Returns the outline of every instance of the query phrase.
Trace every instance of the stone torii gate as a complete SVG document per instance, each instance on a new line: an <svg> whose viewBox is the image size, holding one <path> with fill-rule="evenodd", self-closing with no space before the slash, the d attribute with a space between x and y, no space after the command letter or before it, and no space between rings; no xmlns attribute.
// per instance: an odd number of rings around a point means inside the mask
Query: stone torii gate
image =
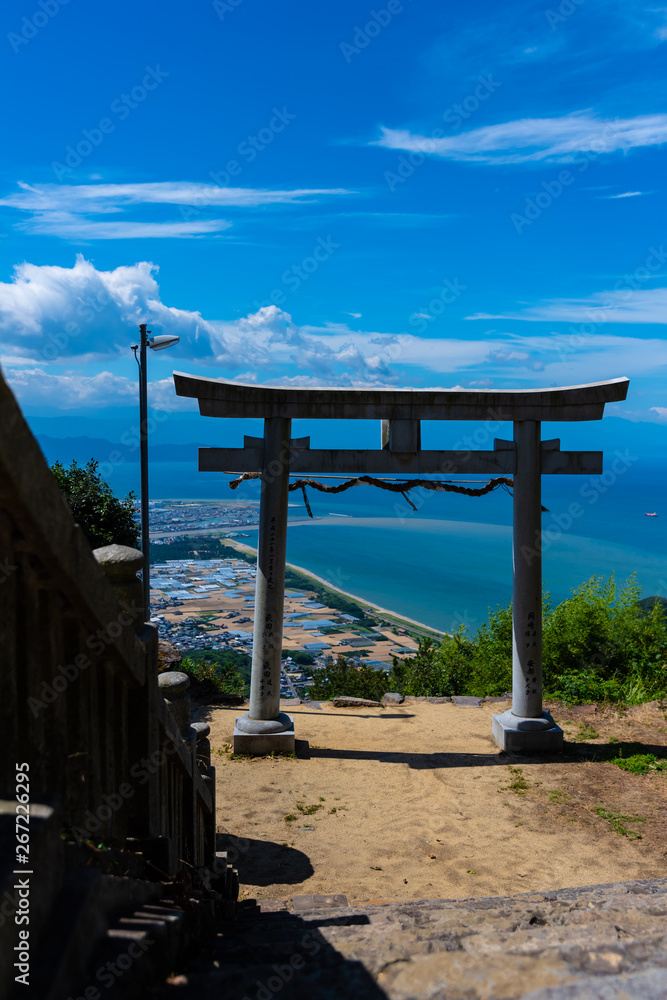
<svg viewBox="0 0 667 1000"><path fill-rule="evenodd" d="M513 691L511 710L493 717L493 736L500 748L515 752L556 752L562 748L563 732L542 708L542 633L541 474L601 474L602 452L561 452L559 439L541 441L541 422L601 420L606 402L625 400L630 380L622 378L579 386L531 390L399 389L268 387L173 373L177 395L197 398L201 415L222 418L264 418L263 438L244 437L244 448L199 448L199 471L260 472L261 491L250 704L248 714L235 719L234 750L245 754L294 751L294 720L280 711L280 684L289 475L294 474L378 475L474 474L511 475L513 479ZM512 421L513 440L495 440L493 451L424 450L421 446L421 420ZM310 449L310 438L291 439L292 419L376 419L381 422L381 447L376 450Z"/></svg>

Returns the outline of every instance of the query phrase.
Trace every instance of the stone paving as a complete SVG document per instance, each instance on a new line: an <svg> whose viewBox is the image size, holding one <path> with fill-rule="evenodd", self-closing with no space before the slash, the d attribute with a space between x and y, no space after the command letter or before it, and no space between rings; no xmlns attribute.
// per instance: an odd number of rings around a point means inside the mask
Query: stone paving
<svg viewBox="0 0 667 1000"><path fill-rule="evenodd" d="M172 977L158 997L209 1000L220 997L265 1000L278 995L286 1000L320 1000L349 997L358 1000L569 1000L663 1000L667 991L667 879L635 881L507 896L457 900L390 901L347 906L344 896L303 896L242 905L239 920L224 927L213 944L187 970Z"/></svg>

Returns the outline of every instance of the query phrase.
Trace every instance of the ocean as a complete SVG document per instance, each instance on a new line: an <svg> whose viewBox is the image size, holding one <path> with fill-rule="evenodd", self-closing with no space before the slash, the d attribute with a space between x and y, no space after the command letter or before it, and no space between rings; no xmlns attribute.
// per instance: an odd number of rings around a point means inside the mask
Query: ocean
<svg viewBox="0 0 667 1000"><path fill-rule="evenodd" d="M473 633L487 617L488 610L511 600L512 562L511 540L512 500L503 490L480 498L415 490L412 497L419 511L413 512L402 497L368 486L361 486L331 497L309 490L310 503L317 520L289 526L287 560L328 580L332 585L441 630L450 631L463 622ZM572 589L595 574L624 581L634 573L644 596L667 596L667 471L656 459L639 459L617 463L600 477L544 476L542 481L544 513L543 580L554 602L564 600ZM234 492L228 487L229 476L195 472L192 463L152 463L150 471L150 499L190 499L213 500L256 499L259 495L258 483L247 483ZM139 467L135 463L115 466L110 481L117 495L139 490ZM292 495L291 519L307 518L299 491ZM255 544L256 532L249 531L248 544Z"/></svg>

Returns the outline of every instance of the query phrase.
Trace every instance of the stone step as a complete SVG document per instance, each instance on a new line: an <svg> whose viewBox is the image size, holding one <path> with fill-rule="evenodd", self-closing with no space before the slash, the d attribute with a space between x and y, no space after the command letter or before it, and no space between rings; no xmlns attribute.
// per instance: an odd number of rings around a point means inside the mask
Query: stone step
<svg viewBox="0 0 667 1000"><path fill-rule="evenodd" d="M147 882L102 874L98 868L86 868L67 871L61 892L54 902L49 920L36 944L35 957L32 965L31 982L34 995L43 1000L57 1000L62 996L67 996L73 984L86 979L86 966L91 954L108 932L111 917L116 912L155 902L161 894L161 886L157 883Z"/></svg>
<svg viewBox="0 0 667 1000"><path fill-rule="evenodd" d="M385 1000L545 1000L663 1000L667 993L667 880L653 879L499 897L457 900L390 901L348 905L342 896L296 896L289 900L242 903L237 921L222 928L216 939L187 970L172 979L156 996L203 1000L226 996L262 1000L279 995L282 1000L322 1000L334 997Z"/></svg>

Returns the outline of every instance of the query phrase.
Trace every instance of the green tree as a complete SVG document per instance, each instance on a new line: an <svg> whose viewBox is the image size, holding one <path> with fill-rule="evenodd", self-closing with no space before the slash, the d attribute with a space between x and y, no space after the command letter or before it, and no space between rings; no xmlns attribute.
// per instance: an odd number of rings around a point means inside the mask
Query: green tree
<svg viewBox="0 0 667 1000"><path fill-rule="evenodd" d="M189 675L197 684L197 694L249 694L249 686L251 659L247 654L233 650L217 651L208 650L206 651L194 651L183 659L178 669Z"/></svg>
<svg viewBox="0 0 667 1000"><path fill-rule="evenodd" d="M284 657L288 656L291 657L294 663L300 666L305 666L312 665L315 661L314 656L304 651L296 650L286 650L288 649L282 651Z"/></svg>
<svg viewBox="0 0 667 1000"><path fill-rule="evenodd" d="M116 497L108 482L97 471L99 463L92 458L83 466L79 466L75 459L68 468L58 461L50 468L77 523L81 526L93 549L114 543L134 547L138 544L139 530L134 511L136 496L132 491L123 500Z"/></svg>
<svg viewBox="0 0 667 1000"><path fill-rule="evenodd" d="M386 691L390 690L387 680L387 674L383 671L378 671L366 665L357 667L340 654L335 661L329 657L324 667L314 673L314 683L309 690L309 697L314 700L329 700L338 695L357 697L380 701Z"/></svg>

